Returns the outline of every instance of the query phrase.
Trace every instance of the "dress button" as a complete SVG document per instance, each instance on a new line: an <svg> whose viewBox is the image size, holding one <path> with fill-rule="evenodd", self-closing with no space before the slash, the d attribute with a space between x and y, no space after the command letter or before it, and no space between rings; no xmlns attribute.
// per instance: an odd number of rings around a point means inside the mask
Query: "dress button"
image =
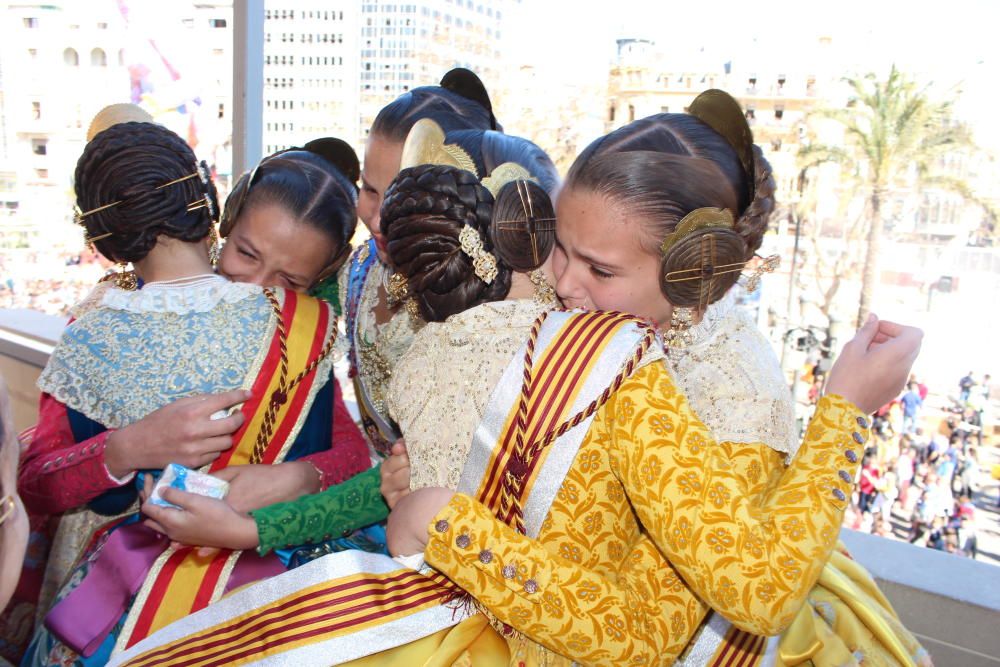
<svg viewBox="0 0 1000 667"><path fill-rule="evenodd" d="M538 588L537 582L532 579L528 579L524 584L524 591L528 594L533 594L537 592Z"/></svg>
<svg viewBox="0 0 1000 667"><path fill-rule="evenodd" d="M74 453L70 453L67 457L67 462L70 463L75 459L75 455Z"/></svg>
<svg viewBox="0 0 1000 667"><path fill-rule="evenodd" d="M342 537L346 538L350 536L352 532L350 529L346 529L341 532Z"/></svg>
<svg viewBox="0 0 1000 667"><path fill-rule="evenodd" d="M491 549L484 549L479 553L478 558L481 563L485 565L491 563L493 556Z"/></svg>
<svg viewBox="0 0 1000 667"><path fill-rule="evenodd" d="M848 461L853 464L857 462L857 454L852 450L846 450L844 454Z"/></svg>
<svg viewBox="0 0 1000 667"><path fill-rule="evenodd" d="M837 472L841 479L850 484L854 481L848 472L841 470Z"/></svg>
<svg viewBox="0 0 1000 667"><path fill-rule="evenodd" d="M465 534L460 534L456 539L456 544L459 548L463 549L467 549L471 543L471 539L469 535Z"/></svg>
<svg viewBox="0 0 1000 667"><path fill-rule="evenodd" d="M517 569L515 565L511 564L508 564L502 567L501 574L506 579L513 579L517 573Z"/></svg>
<svg viewBox="0 0 1000 667"><path fill-rule="evenodd" d="M869 429L869 422L865 417L859 416L856 421L860 428L865 429Z"/></svg>
<svg viewBox="0 0 1000 667"><path fill-rule="evenodd" d="M864 444L864 438L861 434L857 432L852 432L852 436L856 443L860 444Z"/></svg>
<svg viewBox="0 0 1000 667"><path fill-rule="evenodd" d="M435 526L435 530L440 533L444 533L449 530L450 526L447 520L442 519L436 522Z"/></svg>
<svg viewBox="0 0 1000 667"><path fill-rule="evenodd" d="M43 471L47 470L51 468L52 462L50 461L43 464L42 469Z"/></svg>
<svg viewBox="0 0 1000 667"><path fill-rule="evenodd" d="M832 492L835 498L843 502L846 498L845 494L838 488L834 488Z"/></svg>
<svg viewBox="0 0 1000 667"><path fill-rule="evenodd" d="M55 465L57 466L61 466L63 462L63 457L57 457L55 460Z"/></svg>

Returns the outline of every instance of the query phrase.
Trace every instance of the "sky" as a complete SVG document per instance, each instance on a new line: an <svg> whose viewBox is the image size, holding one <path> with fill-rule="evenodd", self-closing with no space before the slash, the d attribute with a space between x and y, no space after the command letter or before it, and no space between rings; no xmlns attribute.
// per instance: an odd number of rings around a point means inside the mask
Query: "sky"
<svg viewBox="0 0 1000 667"><path fill-rule="evenodd" d="M795 50L824 36L832 37L838 70L887 72L892 63L943 93L960 89L956 106L959 115L973 124L981 143L1000 151L1000 123L996 122L1000 68L1000 42L993 33L1000 22L1000 3L995 0L951 0L945 3L922 0L841 0L823 3L801 0L683 2L640 0L616 0L603 6L617 8L614 12L592 9L602 5L562 0L522 0L507 38L517 45L516 56L541 68L549 68L561 78L584 81L607 76L607 65L614 56L616 38L639 37L653 40L662 48L681 57L703 50L718 55L720 62L748 57L795 65Z"/></svg>

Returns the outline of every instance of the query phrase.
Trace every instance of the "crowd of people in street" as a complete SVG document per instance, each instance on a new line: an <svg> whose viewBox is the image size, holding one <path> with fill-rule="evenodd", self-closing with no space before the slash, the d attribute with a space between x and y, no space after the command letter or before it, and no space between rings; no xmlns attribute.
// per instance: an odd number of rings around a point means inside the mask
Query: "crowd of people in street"
<svg viewBox="0 0 1000 667"><path fill-rule="evenodd" d="M924 408L930 389L913 376L901 396L876 413L873 428L875 436L865 454L852 504L845 516L845 526L858 530L972 558L977 556L977 522L985 506L993 503L981 487L983 454L992 443L983 428L990 398L990 374L978 376L971 372L960 380L957 394L948 398L951 407L935 416Z"/></svg>
<svg viewBox="0 0 1000 667"><path fill-rule="evenodd" d="M68 315L70 307L84 298L107 271L106 263L102 263L95 253L86 250L74 252L67 251L57 253L36 251L24 252L0 251L0 309L28 309L61 316ZM38 271L39 266L46 267L45 271Z"/></svg>

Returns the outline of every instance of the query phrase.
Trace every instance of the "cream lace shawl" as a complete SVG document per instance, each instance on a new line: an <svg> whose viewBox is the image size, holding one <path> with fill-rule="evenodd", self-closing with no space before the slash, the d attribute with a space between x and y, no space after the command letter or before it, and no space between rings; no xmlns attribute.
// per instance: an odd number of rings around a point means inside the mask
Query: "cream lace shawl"
<svg viewBox="0 0 1000 667"><path fill-rule="evenodd" d="M763 443L791 458L798 448L791 395L772 347L746 311L736 305L742 289L738 284L721 300L709 306L701 322L692 327L694 343L683 350L670 349L667 355L667 363L675 379L684 392L696 414L712 430L716 440L749 443Z"/></svg>
<svg viewBox="0 0 1000 667"><path fill-rule="evenodd" d="M394 368L387 397L389 412L405 436L411 465L411 486L413 490L430 486L457 488L464 463L470 449L474 431L482 419L491 394L513 356L523 345L535 320L546 308L529 299L486 303L455 315L440 323L428 323L414 337L412 344Z"/></svg>
<svg viewBox="0 0 1000 667"><path fill-rule="evenodd" d="M441 323L427 323L394 368L387 395L388 411L405 436L411 465L411 490L432 486L456 489L475 429L482 419L492 391L509 362L527 338L532 324L544 308L529 299L487 303L453 316ZM667 356L668 365L698 415L719 440L765 444L790 456L797 450L791 398L772 348L746 312L736 307L736 287L725 298L710 306L701 322L693 328L695 343L681 353L671 349Z"/></svg>

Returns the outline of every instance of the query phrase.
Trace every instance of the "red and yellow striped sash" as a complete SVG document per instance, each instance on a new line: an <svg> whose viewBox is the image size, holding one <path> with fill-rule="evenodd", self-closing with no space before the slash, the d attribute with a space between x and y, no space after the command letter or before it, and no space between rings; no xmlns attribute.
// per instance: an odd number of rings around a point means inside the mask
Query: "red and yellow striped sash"
<svg viewBox="0 0 1000 667"><path fill-rule="evenodd" d="M738 629L734 626L728 630L725 638L708 664L711 667L757 667L762 664L766 652L768 637L754 635Z"/></svg>
<svg viewBox="0 0 1000 667"><path fill-rule="evenodd" d="M138 655L127 663L131 667L150 667L154 665L169 665L177 667L202 667L242 664L247 661L256 661L309 644L316 644L397 620L440 604L443 594L454 588L441 574L425 575L408 568L382 574L363 573L313 585L281 598L260 609L255 609Z"/></svg>
<svg viewBox="0 0 1000 667"><path fill-rule="evenodd" d="M213 556L200 557L194 549L169 549L156 561L136 599L117 645L127 648L164 626L206 606L221 595L240 553L223 549ZM209 468L210 473L228 466L256 462L268 464L280 462L293 442L311 404L316 376L315 368L287 393L287 400L279 406L275 415L272 435L263 451L254 452L258 434L264 423L271 397L282 381L280 354L281 340L276 330L251 389L252 397L241 409L246 418L244 424L233 436L234 446L222 454ZM281 309L281 319L286 329L287 369L286 380L304 370L321 352L335 323L328 305L321 301L286 291Z"/></svg>
<svg viewBox="0 0 1000 667"><path fill-rule="evenodd" d="M574 314L567 318L535 363L527 396L527 409L522 417L520 405L515 401L501 431L502 435L492 453L476 497L496 514L499 519L511 524L515 517L516 505L528 496L546 455L545 449L540 455L523 459L519 456L517 432L519 427L523 430L522 446L527 446L540 440L566 420L587 376L607 345L622 328L637 323L633 317L617 313L588 312ZM503 507L503 481L508 474L513 474L523 480L515 505Z"/></svg>

